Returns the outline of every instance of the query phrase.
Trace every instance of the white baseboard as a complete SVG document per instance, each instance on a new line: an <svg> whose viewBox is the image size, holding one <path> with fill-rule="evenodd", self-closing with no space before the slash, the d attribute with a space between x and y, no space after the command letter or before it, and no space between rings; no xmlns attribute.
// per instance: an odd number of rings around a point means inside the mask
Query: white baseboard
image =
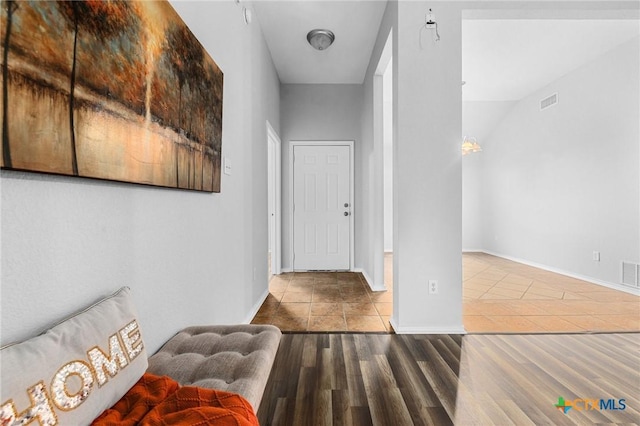
<svg viewBox="0 0 640 426"><path fill-rule="evenodd" d="M630 294L637 296L640 296L640 289L628 287L624 285L600 280L561 269L515 257L501 254L486 250L481 250L479 251L494 256L502 258L534 267L558 274L567 276L615 290L621 291Z"/></svg>
<svg viewBox="0 0 640 426"><path fill-rule="evenodd" d="M293 270L289 268L281 268L281 273L289 273L293 272Z"/></svg>
<svg viewBox="0 0 640 426"><path fill-rule="evenodd" d="M474 253L478 252L483 253L487 253L484 250L480 249L475 249L463 248L462 251L464 253Z"/></svg>
<svg viewBox="0 0 640 426"><path fill-rule="evenodd" d="M381 288L373 284L373 281L369 276L366 271L362 268L354 268L351 272L361 273L371 290L376 292L379 291L385 291L387 290L385 286L384 287L384 283Z"/></svg>
<svg viewBox="0 0 640 426"><path fill-rule="evenodd" d="M396 334L461 334L463 335L467 333L463 325L456 327L443 327L445 328L437 327L402 327L398 326L393 316L390 320L390 323L394 330Z"/></svg>
<svg viewBox="0 0 640 426"><path fill-rule="evenodd" d="M269 294L269 289L267 288L263 294L254 305L251 309L250 314L248 317L246 317L243 323L247 324L251 323L251 322L261 307L264 302L267 298Z"/></svg>

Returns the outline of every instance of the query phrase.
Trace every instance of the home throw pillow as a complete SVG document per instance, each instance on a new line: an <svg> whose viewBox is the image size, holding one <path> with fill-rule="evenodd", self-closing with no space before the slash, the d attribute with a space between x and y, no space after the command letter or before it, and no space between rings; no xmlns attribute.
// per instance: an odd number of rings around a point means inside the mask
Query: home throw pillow
<svg viewBox="0 0 640 426"><path fill-rule="evenodd" d="M89 424L105 410L115 404L143 375L148 365L146 352L129 288L123 287L119 291L56 325L42 334L29 340L2 348L0 352L0 375L1 379L0 396L0 424L25 424L37 419L41 425Z"/></svg>

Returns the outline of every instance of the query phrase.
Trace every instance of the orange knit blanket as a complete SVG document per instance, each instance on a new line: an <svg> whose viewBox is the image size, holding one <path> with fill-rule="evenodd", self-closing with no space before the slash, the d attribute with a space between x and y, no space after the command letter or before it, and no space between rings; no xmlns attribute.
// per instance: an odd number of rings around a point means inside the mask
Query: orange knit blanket
<svg viewBox="0 0 640 426"><path fill-rule="evenodd" d="M223 391L188 386L182 387L175 381L165 376L161 377L146 373L114 406L101 414L92 424L99 426L105 426L116 425L120 426L137 425L150 426L163 425L186 425L259 426L257 418L250 404L240 395Z"/></svg>

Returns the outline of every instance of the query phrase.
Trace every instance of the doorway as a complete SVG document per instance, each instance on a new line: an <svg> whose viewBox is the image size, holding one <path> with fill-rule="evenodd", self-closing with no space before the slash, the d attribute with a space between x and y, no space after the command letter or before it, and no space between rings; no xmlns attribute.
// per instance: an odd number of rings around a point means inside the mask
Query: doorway
<svg viewBox="0 0 640 426"><path fill-rule="evenodd" d="M353 269L354 221L354 202L353 141L326 141L324 142L292 142L290 159L292 175L291 179L292 221L292 240L293 254L292 263L294 271L343 270Z"/></svg>
<svg viewBox="0 0 640 426"><path fill-rule="evenodd" d="M270 281L273 275L279 275L281 272L281 232L280 228L281 220L281 165L280 161L281 155L281 145L279 137L268 121L266 122L268 151L268 280Z"/></svg>
<svg viewBox="0 0 640 426"><path fill-rule="evenodd" d="M374 103L374 147L376 168L374 184L375 190L373 220L374 238L372 250L373 268L373 287L377 290L391 290L393 285L393 152L394 148L393 143L394 135L393 116L393 34L390 30L375 71L373 83Z"/></svg>
<svg viewBox="0 0 640 426"><path fill-rule="evenodd" d="M531 20L525 10L484 11L481 17L477 11L463 11L462 32L462 135L475 137L485 151L462 157L463 255L463 323L468 332L595 332L628 331L628 318L634 318L634 328L638 330L638 297L618 291L617 261L627 240L621 224L637 223L637 216L621 214L613 220L607 218L609 199L623 199L612 192L602 199L598 184L615 192L627 179L617 171L638 166L629 161L628 146L637 145L637 130L632 134L622 131L605 146L594 135L614 133L637 121L638 91L630 90L625 81L638 81L638 20L615 19L612 9L609 19L600 19L604 11L554 10L550 8ZM597 120L592 117L608 116L610 108L601 99L615 99L619 103L636 104L636 112L623 108L609 120ZM599 257L603 243L612 246L609 266ZM528 171L545 169L533 182ZM569 161L561 163L549 162L548 158L563 158ZM590 180L593 170L600 170L598 179ZM635 55L635 68L625 65ZM587 153L588 163L574 153ZM632 209L619 207L617 211L629 213ZM528 150L531 141L536 141L535 150Z"/></svg>
<svg viewBox="0 0 640 426"><path fill-rule="evenodd" d="M392 260L393 250L393 114L392 59L390 59L388 64L382 75L383 91L383 101L382 103L383 109L383 197L384 210L383 211L384 235L383 241L384 251L384 284L386 288L391 288L393 280L393 264Z"/></svg>

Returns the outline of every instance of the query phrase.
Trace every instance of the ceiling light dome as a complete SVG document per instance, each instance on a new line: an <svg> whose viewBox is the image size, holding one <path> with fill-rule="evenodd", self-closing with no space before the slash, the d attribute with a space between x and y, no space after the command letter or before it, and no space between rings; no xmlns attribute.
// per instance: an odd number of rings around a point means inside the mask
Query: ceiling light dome
<svg viewBox="0 0 640 426"><path fill-rule="evenodd" d="M324 50L328 48L335 40L335 36L333 32L329 30L323 29L315 29L310 31L307 35L307 39L310 45L317 50Z"/></svg>

